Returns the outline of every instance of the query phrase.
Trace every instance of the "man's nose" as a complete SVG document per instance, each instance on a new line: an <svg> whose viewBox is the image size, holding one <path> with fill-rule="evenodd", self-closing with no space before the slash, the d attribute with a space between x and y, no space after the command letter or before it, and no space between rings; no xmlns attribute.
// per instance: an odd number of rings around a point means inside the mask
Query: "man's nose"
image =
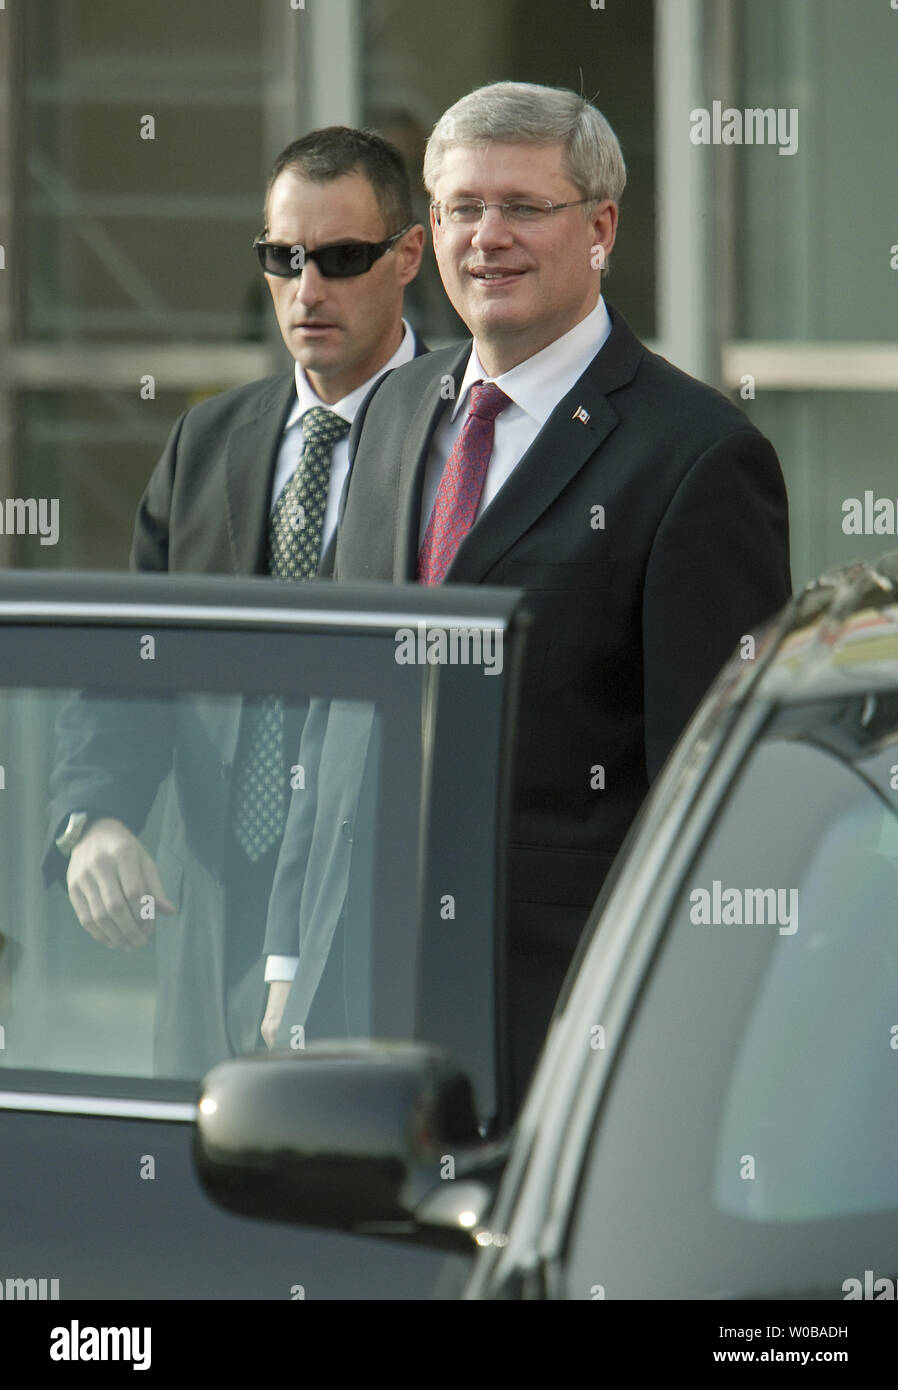
<svg viewBox="0 0 898 1390"><path fill-rule="evenodd" d="M326 296L325 276L323 277L316 263L310 259L306 259L301 273L297 279L296 297L299 302L310 305L320 303Z"/></svg>
<svg viewBox="0 0 898 1390"><path fill-rule="evenodd" d="M479 249L485 251L494 248L510 246L514 240L514 236L504 215L501 206L495 206L486 207L473 238L473 244Z"/></svg>

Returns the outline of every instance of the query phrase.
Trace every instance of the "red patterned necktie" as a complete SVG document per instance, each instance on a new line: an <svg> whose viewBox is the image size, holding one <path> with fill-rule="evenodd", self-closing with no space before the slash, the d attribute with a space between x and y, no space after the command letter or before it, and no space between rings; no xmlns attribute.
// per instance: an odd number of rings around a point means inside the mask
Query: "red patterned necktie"
<svg viewBox="0 0 898 1390"><path fill-rule="evenodd" d="M425 533L418 559L418 578L421 583L435 585L442 582L462 540L473 524L480 501L494 442L495 417L512 402L494 383L472 385L469 412L445 465L433 509Z"/></svg>

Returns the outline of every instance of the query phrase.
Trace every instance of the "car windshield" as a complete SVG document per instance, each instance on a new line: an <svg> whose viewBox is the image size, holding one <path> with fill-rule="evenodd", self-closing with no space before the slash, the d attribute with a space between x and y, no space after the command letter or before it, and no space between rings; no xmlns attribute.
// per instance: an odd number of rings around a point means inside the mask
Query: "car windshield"
<svg viewBox="0 0 898 1390"><path fill-rule="evenodd" d="M486 1114L495 1103L494 933L504 689L501 630L477 608L464 635L446 600L412 596L409 623L400 625L401 599L390 589L392 612L353 611L353 593L332 594L322 612L310 598L305 616L239 615L232 584L227 593L231 623L196 612L190 622L163 606L129 620L0 622L4 674L0 702L0 1065L26 1085L29 1073L79 1077L194 1081L220 1059L266 1047L260 1029L272 977L287 995L273 1044L295 1050L329 1037L424 1038L450 1048L474 1076ZM83 836L111 821L138 835L140 850L109 853L107 869L124 884L137 861L142 877L132 898L131 946L116 942L108 917L92 932L82 918L104 919L106 887L67 892L66 875L81 862L63 843L73 814L89 813ZM272 782L268 744L281 748Z"/></svg>
<svg viewBox="0 0 898 1390"><path fill-rule="evenodd" d="M608 1298L721 1298L821 1292L837 1299L867 1270L893 1276L898 1223L898 1014L895 991L898 968L898 705L895 694L872 691L783 709L770 720L736 777L674 901L658 954L631 1020L597 1118L570 1233L566 1264L571 1297L601 1283Z"/></svg>

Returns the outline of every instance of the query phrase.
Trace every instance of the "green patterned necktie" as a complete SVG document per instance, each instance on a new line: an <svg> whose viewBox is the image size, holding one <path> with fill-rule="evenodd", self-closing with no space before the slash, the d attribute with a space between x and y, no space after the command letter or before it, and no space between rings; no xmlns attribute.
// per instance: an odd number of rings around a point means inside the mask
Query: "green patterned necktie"
<svg viewBox="0 0 898 1390"><path fill-rule="evenodd" d="M273 577L286 581L314 578L319 566L322 533L330 479L332 454L335 444L349 433L350 424L330 410L316 406L302 416L304 443L299 463L274 506L269 526L268 570ZM279 841L287 815L287 767L284 754L284 706L281 697L269 696L244 708L241 745L234 776L234 831L247 856L255 862Z"/></svg>

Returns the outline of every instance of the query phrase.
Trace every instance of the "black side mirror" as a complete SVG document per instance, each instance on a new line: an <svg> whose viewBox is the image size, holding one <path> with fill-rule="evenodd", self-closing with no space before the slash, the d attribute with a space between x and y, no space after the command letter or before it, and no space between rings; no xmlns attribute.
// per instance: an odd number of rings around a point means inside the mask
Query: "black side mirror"
<svg viewBox="0 0 898 1390"><path fill-rule="evenodd" d="M432 1245L471 1249L480 1220L492 1196L493 1183L483 1180L495 1150L481 1139L470 1081L441 1051L415 1044L349 1042L317 1043L295 1053L237 1059L217 1065L204 1080L197 1113L194 1160L202 1186L217 1204L243 1215L370 1234L413 1235Z"/></svg>

